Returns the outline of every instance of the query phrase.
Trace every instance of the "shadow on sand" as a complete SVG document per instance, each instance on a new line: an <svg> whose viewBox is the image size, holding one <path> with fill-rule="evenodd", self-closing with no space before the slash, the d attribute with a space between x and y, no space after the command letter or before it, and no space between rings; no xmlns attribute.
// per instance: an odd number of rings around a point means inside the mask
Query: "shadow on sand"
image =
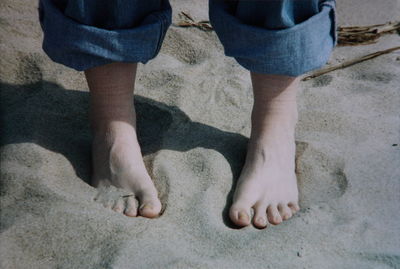
<svg viewBox="0 0 400 269"><path fill-rule="evenodd" d="M88 118L89 98L89 93L85 92L65 89L56 84L44 80L33 84L15 85L1 83L1 120L2 132L0 145L20 143L35 143L51 151L59 153L66 157L72 165L78 177L89 184L90 180L91 155L90 150L91 136ZM223 223L232 228L236 228L229 219L228 213L236 183L238 177L244 161L246 146L248 139L243 135L223 131L211 126L192 121L185 113L175 106L171 106L140 96L135 96L135 104L138 121L138 135L144 157L148 157L162 149L174 150L183 152L199 147L216 150L224 156L230 165L233 176L232 186L226 201L226 205L222 213Z"/></svg>

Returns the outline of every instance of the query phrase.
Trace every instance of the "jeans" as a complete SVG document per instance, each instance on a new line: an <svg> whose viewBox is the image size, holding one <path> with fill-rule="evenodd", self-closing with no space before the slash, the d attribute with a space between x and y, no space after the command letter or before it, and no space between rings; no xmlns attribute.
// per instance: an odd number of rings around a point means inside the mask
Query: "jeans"
<svg viewBox="0 0 400 269"><path fill-rule="evenodd" d="M337 41L335 17L335 0L209 0L209 14L210 22L222 44L226 55L234 57L240 65L251 71L260 73L297 76L322 66L326 63ZM137 62L146 63L158 54L167 30L171 23L172 10L168 0L39 0L39 19L44 33L43 50L54 61L80 71L93 67L113 62Z"/></svg>

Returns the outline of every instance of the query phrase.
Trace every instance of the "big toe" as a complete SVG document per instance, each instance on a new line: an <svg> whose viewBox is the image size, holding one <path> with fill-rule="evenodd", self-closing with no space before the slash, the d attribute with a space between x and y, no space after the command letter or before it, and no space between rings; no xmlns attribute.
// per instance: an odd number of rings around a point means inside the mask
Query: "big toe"
<svg viewBox="0 0 400 269"><path fill-rule="evenodd" d="M229 215L230 215L230 219L231 219L233 223L241 227L248 226L250 223L250 208L238 205L232 205Z"/></svg>
<svg viewBox="0 0 400 269"><path fill-rule="evenodd" d="M152 191L147 191L149 192L142 192L139 198L141 202L141 204L139 210L139 214L144 217L150 218L154 218L158 216L160 214L161 208L161 203L157 196L157 193Z"/></svg>
<svg viewBox="0 0 400 269"><path fill-rule="evenodd" d="M144 201L140 207L140 215L144 217L150 218L154 218L158 216L160 214L161 208L161 204L158 200L156 201L152 200L154 201Z"/></svg>

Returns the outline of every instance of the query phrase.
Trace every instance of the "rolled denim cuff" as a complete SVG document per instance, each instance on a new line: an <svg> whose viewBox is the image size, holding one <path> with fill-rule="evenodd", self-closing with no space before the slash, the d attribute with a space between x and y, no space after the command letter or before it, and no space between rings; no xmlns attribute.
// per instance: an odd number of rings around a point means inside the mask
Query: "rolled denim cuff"
<svg viewBox="0 0 400 269"><path fill-rule="evenodd" d="M306 20L289 28L272 30L257 26L246 24L241 21L233 15L223 1L217 0L210 0L210 21L223 45L226 56L234 57L239 64L248 70L259 73L274 74L292 76L298 76L307 72L321 67L327 62L334 47L337 41L336 26L335 1L329 0L322 1L319 6L319 12Z"/></svg>
<svg viewBox="0 0 400 269"><path fill-rule="evenodd" d="M160 11L152 12L143 19L140 24L132 28L124 29L106 29L80 23L67 16L50 0L41 0L39 7L39 15L40 23L44 33L44 37L42 47L46 54L54 61L79 71L85 70L93 67L113 62L140 62L145 63L156 56L159 51L166 32L171 23L172 10L168 1L163 1L163 6Z"/></svg>

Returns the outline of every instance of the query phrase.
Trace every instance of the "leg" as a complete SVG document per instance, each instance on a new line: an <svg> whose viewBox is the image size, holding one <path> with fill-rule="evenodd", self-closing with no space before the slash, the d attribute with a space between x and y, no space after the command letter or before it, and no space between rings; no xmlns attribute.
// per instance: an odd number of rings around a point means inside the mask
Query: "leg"
<svg viewBox="0 0 400 269"><path fill-rule="evenodd" d="M299 210L297 184L295 172L295 145L294 134L297 118L296 93L300 79L295 77L263 74L251 72L254 95L254 104L252 114L252 127L245 164L238 182L229 216L235 224L242 226L250 224L250 208L254 209L255 213L253 222L255 226L262 228L267 225L267 218L270 223L277 224L289 218Z"/></svg>
<svg viewBox="0 0 400 269"><path fill-rule="evenodd" d="M232 1L226 0L210 0L210 20L224 47L225 55L234 57L239 64L250 71L254 95L254 105L251 119L252 127L245 164L238 181L230 211L230 219L239 226L245 226L251 224L250 209L254 208L253 224L260 228L266 227L268 221L273 224L278 224L289 218L299 210L297 182L295 172L295 145L294 132L297 119L296 92L299 82L298 76L325 64L336 42L334 0L277 0L273 1L245 0Z"/></svg>
<svg viewBox="0 0 400 269"><path fill-rule="evenodd" d="M137 65L133 63L112 63L86 70L85 73L90 91L90 99L91 107L90 114L94 137L92 150L93 166L93 175L92 180L94 186L105 185L111 185L131 191L140 202L139 214L146 217L154 217L158 215L161 209L161 204L157 196L157 192L151 179L146 170L142 157L136 134L136 118L133 100L134 83ZM117 201L112 209L130 216L136 216L137 212L135 199L129 199L125 202Z"/></svg>
<svg viewBox="0 0 400 269"><path fill-rule="evenodd" d="M133 93L137 62L145 63L156 56L159 50L167 29L171 22L171 9L168 0L117 0L113 1L99 0L39 0L39 18L44 33L43 48L49 57L54 61L77 70L85 72L90 91L91 113L91 121L94 135L93 148L93 172L92 181L95 186L111 184L117 187L126 189L133 193L135 197L128 197L127 201L121 200L115 201L114 210L133 217L139 214L146 217L154 217L159 214L161 207L156 190L144 166L136 134L136 120L133 102ZM139 200L140 205L138 212L135 198Z"/></svg>

